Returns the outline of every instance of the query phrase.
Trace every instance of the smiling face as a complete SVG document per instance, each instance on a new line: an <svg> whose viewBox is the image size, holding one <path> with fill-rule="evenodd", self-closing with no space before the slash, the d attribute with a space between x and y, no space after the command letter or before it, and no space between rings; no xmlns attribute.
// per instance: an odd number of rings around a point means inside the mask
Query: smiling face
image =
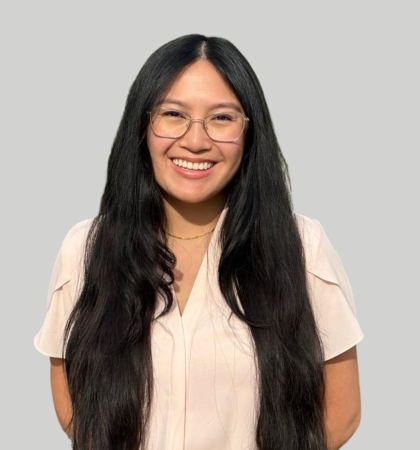
<svg viewBox="0 0 420 450"><path fill-rule="evenodd" d="M181 138L171 139L157 136L149 125L147 136L147 141L152 161L155 179L163 192L164 199L170 203L177 201L196 204L209 201L220 202L225 196L224 189L234 176L239 168L243 154L246 129L235 142L218 142L213 140L207 135L202 122L193 121L189 130ZM181 111L186 113L193 118L203 119L208 116L215 113L234 113L239 111L245 116L243 109L238 99L214 67L207 61L200 59L184 70L171 86L160 103L159 107Z"/></svg>

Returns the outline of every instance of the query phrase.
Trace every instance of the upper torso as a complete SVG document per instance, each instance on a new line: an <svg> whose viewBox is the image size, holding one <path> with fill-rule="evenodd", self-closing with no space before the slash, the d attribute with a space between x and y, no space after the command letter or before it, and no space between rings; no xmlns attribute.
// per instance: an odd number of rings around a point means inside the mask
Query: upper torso
<svg viewBox="0 0 420 450"><path fill-rule="evenodd" d="M254 437L258 405L257 376L252 337L248 326L232 314L219 289L217 273L220 250L218 238L225 211L224 210L202 258L197 252L195 261L184 260L180 267L180 276L186 276L189 282L181 286L179 293L180 304L174 301L168 314L154 321L152 327L152 352L154 376L154 393L150 418L148 450L225 450L256 449ZM351 289L339 259L318 222L300 215L297 220L302 233L307 265L308 283L315 316L325 348L326 360L356 344L363 336L357 323ZM63 329L80 287L80 273L81 251L90 221L84 221L74 227L64 241L52 275L48 297L48 311L43 327L35 338L35 344L39 351L50 356L61 356ZM164 306L163 298L157 297L156 318Z"/></svg>

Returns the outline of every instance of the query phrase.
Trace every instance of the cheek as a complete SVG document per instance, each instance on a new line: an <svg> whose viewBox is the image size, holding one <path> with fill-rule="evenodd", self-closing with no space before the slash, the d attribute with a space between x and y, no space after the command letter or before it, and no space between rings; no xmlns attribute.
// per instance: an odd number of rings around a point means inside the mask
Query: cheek
<svg viewBox="0 0 420 450"><path fill-rule="evenodd" d="M159 147L153 138L148 133L147 138L147 144L151 160L153 172L155 180L159 183L160 179L160 174L162 170L162 165L160 161L159 154Z"/></svg>
<svg viewBox="0 0 420 450"><path fill-rule="evenodd" d="M242 147L241 147L233 149L231 148L227 155L229 155L227 159L228 161L228 170L226 173L226 177L225 181L228 183L234 178L239 170L242 163L243 155L244 152Z"/></svg>
<svg viewBox="0 0 420 450"><path fill-rule="evenodd" d="M232 155L232 165L233 165L235 169L235 173L238 170L242 162L244 150L242 146L240 148L236 149L236 150Z"/></svg>
<svg viewBox="0 0 420 450"><path fill-rule="evenodd" d="M150 128L147 134L147 144L152 161L153 160L156 153L156 140L155 140L153 135L150 131Z"/></svg>
<svg viewBox="0 0 420 450"><path fill-rule="evenodd" d="M163 158L167 149L167 146L161 139L157 138L149 131L147 137L147 144L149 151L150 156L153 164L153 166L158 165L162 165Z"/></svg>

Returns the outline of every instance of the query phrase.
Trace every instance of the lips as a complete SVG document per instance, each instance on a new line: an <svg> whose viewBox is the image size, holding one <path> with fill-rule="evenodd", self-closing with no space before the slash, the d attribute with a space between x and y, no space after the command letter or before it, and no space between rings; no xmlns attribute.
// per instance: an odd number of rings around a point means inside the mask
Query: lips
<svg viewBox="0 0 420 450"><path fill-rule="evenodd" d="M190 161L188 160L177 158L173 158L172 161L175 165L181 168L196 171L202 171L210 169L215 164L213 161L199 160Z"/></svg>

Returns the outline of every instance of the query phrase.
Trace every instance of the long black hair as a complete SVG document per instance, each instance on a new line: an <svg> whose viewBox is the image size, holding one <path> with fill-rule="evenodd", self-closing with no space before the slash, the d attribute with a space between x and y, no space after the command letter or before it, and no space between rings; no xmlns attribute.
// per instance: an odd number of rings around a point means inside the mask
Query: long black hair
<svg viewBox="0 0 420 450"><path fill-rule="evenodd" d="M165 220L161 192L154 178L151 160L147 145L148 112L158 102L181 71L200 58L208 60L233 90L250 120L246 135L244 154L239 170L228 186L227 211L221 230L222 252L218 271L220 290L233 313L249 325L254 340L259 392L258 415L255 437L259 450L326 450L324 422L322 408L323 391L323 352L310 303L306 280L304 250L292 206L288 169L278 144L262 89L252 67L232 43L222 38L188 35L167 43L150 56L130 88L123 116L114 141L108 164L107 180L98 215L94 218L87 237L84 259L84 280L80 295L67 323L65 365L73 411L73 447L78 450L134 450L144 448L153 390L153 377L151 347L151 328L156 306L156 293L165 300L164 316L170 310L173 300L170 287L174 280L175 257L166 244L163 231Z"/></svg>

